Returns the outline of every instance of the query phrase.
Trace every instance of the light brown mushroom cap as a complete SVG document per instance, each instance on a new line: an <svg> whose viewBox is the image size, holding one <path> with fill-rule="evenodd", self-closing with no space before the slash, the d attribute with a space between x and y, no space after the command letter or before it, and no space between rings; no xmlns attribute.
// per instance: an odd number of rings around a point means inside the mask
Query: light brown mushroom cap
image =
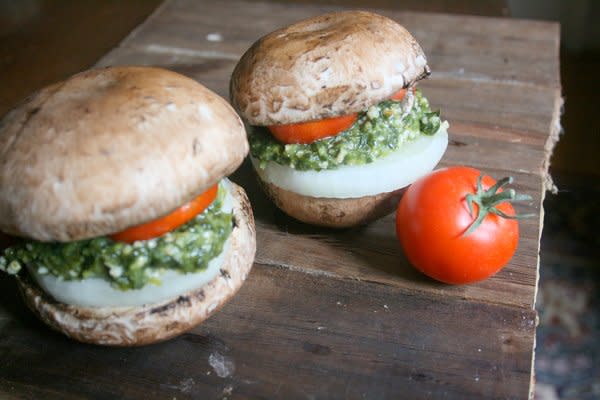
<svg viewBox="0 0 600 400"><path fill-rule="evenodd" d="M87 71L40 90L6 115L0 123L0 230L10 234L46 241L69 241L110 234L164 215L189 201L238 167L248 151L245 129L240 119L226 101L192 79L163 69L140 67L115 67Z"/></svg>
<svg viewBox="0 0 600 400"><path fill-rule="evenodd" d="M402 188L394 191L356 198L328 198L307 196L283 189L272 183L264 181L257 174L257 177L265 192L275 205L288 215L298 220L309 224L333 228L345 228L363 225L385 216L395 210L406 188Z"/></svg>
<svg viewBox="0 0 600 400"><path fill-rule="evenodd" d="M29 276L19 277L20 289L27 305L40 319L55 329L74 339L84 342L112 346L134 346L148 344L168 339L189 330L212 315L238 291L251 269L256 249L256 234L251 206L245 193L239 186L232 184L234 226L219 275L202 287L161 303L137 307L122 307L90 308L68 305L58 302L38 287Z"/></svg>
<svg viewBox="0 0 600 400"><path fill-rule="evenodd" d="M429 74L429 70L424 53L412 35L403 27L391 19L366 11L347 11L327 14L305 20L268 34L260 39L244 54L234 70L230 85L230 95L233 106L243 118L253 125L287 124L321 119L361 111L387 98L402 88Z"/></svg>

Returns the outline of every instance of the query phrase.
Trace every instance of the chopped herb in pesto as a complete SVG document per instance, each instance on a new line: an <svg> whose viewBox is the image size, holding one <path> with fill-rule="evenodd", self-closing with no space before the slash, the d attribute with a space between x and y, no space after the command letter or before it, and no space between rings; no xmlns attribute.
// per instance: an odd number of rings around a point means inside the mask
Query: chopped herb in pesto
<svg viewBox="0 0 600 400"><path fill-rule="evenodd" d="M420 129L423 134L430 136L434 135L438 131L440 127L440 114L439 110L434 112L424 112L419 121L420 123Z"/></svg>
<svg viewBox="0 0 600 400"><path fill-rule="evenodd" d="M192 220L171 232L157 238L128 244L114 241L106 237L102 237L66 243L47 243L28 240L5 250L4 256L0 256L0 270L13 274L18 273L22 265L28 265L42 274L50 274L68 280L81 280L87 278L102 278L110 282L114 288L123 290L138 289L149 283L160 284L160 277L162 272L169 269L185 273L197 272L205 269L211 259L221 253L224 244L232 230L232 213L224 212L221 207L227 190L220 184L217 199L207 209Z"/></svg>
<svg viewBox="0 0 600 400"><path fill-rule="evenodd" d="M284 144L276 141L266 127L250 127L249 134L250 149L252 156L259 160L263 169L269 160L299 170L313 170L334 169L342 165L359 165L369 163L396 150L404 143L415 139L421 134L432 135L437 132L441 124L439 112L431 112L427 99L417 89L413 107L407 115L403 117L403 103L395 101L386 100L360 113L354 125L345 131L335 136L322 139L309 144Z"/></svg>

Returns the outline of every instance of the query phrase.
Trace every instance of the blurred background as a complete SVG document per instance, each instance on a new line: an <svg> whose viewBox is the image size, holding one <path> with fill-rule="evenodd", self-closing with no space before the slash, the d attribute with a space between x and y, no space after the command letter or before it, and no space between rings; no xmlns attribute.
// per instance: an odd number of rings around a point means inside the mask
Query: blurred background
<svg viewBox="0 0 600 400"><path fill-rule="evenodd" d="M551 170L558 192L546 195L540 271L541 277L536 308L540 316L536 356L536 398L545 400L562 399L600 399L600 278L600 218L594 208L600 204L600 79L600 0L370 0L366 1L330 1L326 3L357 7L392 8L414 11L466 14L506 18L521 18L557 21L561 23L561 79L565 104L562 119L563 133L552 158ZM0 115L29 93L45 85L90 67L104 54L116 45L160 4L161 0L54 0L0 0ZM318 3L317 0L296 0L295 2Z"/></svg>

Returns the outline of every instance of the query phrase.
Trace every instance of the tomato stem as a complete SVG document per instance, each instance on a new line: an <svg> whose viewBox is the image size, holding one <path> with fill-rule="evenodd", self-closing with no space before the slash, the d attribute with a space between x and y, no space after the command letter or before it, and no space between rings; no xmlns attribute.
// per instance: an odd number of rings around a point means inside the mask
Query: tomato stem
<svg viewBox="0 0 600 400"><path fill-rule="evenodd" d="M473 216L473 203L477 204L478 208L478 214L476 218L464 233L463 236L467 236L478 228L487 216L491 213L503 218L510 219L519 219L533 216L535 214L521 214L509 215L495 207L504 202L527 201L532 200L531 196L519 194L512 188L500 192L498 191L514 181L512 177L505 177L499 180L492 186L488 189L484 191L482 183L483 173L477 178L476 193L466 195L467 206L470 215Z"/></svg>

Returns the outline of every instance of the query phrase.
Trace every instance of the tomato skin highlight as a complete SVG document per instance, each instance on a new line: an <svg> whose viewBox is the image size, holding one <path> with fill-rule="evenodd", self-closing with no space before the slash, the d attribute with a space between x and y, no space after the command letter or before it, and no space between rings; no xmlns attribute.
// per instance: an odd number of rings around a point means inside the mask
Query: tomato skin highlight
<svg viewBox="0 0 600 400"><path fill-rule="evenodd" d="M170 213L162 217L149 222L128 228L125 230L109 236L112 240L128 243L132 243L139 240L148 240L162 235L175 229L191 220L197 215L204 211L216 198L218 191L218 184L216 184L188 203L182 206Z"/></svg>
<svg viewBox="0 0 600 400"><path fill-rule="evenodd" d="M301 123L268 126L268 128L276 139L281 142L287 144L309 144L317 140L336 135L349 128L357 121L358 113L352 114L320 120Z"/></svg>
<svg viewBox="0 0 600 400"><path fill-rule="evenodd" d="M491 213L485 218L480 226L468 235L463 235L476 218L479 207L473 203L473 215L470 215L465 198L467 194L476 192L476 183L481 171L466 167L453 167L435 171L412 184L404 195L397 209L396 228L398 238L410 263L419 270L434 279L451 284L463 284L483 280L496 273L509 262L517 248L519 235L518 222L512 219L507 219ZM508 215L516 215L511 203L505 202L496 207ZM490 176L484 176L482 182L484 189L490 188L495 182Z"/></svg>

